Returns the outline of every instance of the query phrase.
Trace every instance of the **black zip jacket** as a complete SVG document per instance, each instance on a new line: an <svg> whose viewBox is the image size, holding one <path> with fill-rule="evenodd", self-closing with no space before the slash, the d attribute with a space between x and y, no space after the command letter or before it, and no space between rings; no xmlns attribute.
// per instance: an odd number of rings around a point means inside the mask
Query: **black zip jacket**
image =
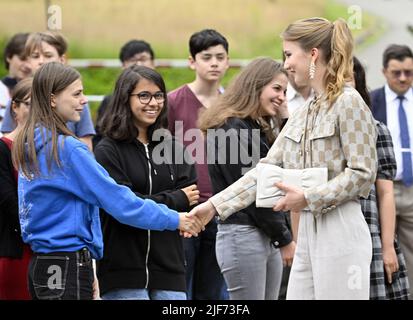
<svg viewBox="0 0 413 320"><path fill-rule="evenodd" d="M226 132L227 139L207 137L208 153L209 160L208 168L213 188L214 194L218 193L226 188L240 178L246 173L241 170L251 168L252 164L252 159L249 163L246 156L250 157L255 154L258 156L258 160L266 156L270 147L266 137L259 124L250 118L245 119L233 118L229 118L221 128ZM272 244L276 247L282 247L288 244L292 241L292 236L287 214L284 212L275 212L271 209L265 208L256 208L255 203L229 217L224 221L220 220L219 223L252 225L262 230L269 238ZM253 129L257 132L257 141L253 141ZM238 154L234 147L238 143ZM212 153L214 155L213 159L209 158Z"/></svg>
<svg viewBox="0 0 413 320"><path fill-rule="evenodd" d="M104 254L103 259L97 263L97 274L102 294L117 288L143 289L142 288L163 290L186 291L183 243L178 231L152 231L135 228L121 223L102 210L101 214L104 242ZM170 136L161 142L151 142L146 146L137 140L130 142L121 142L105 137L100 142L95 150L96 159L108 172L117 183L127 186L139 197L153 200L179 212L190 211L189 202L184 192L180 189L196 183L196 173L194 165L184 164L175 164L184 153L184 147ZM167 163L159 164L159 156L168 159Z"/></svg>
<svg viewBox="0 0 413 320"><path fill-rule="evenodd" d="M17 184L13 175L13 167L10 150L4 141L0 140L0 257L21 258L23 254L23 246L24 244L21 237L20 224L18 214L18 205Z"/></svg>

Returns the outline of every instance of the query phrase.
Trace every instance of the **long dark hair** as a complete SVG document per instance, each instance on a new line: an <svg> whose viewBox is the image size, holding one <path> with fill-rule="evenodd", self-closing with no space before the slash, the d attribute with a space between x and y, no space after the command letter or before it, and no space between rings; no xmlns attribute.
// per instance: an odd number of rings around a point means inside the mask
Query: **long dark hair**
<svg viewBox="0 0 413 320"><path fill-rule="evenodd" d="M148 127L148 138L152 142L152 134L157 129L168 127L167 114L167 96L165 84L161 75L153 69L143 66L133 65L122 72L116 83L114 93L104 114L98 125L103 135L119 141L133 141L138 136L139 132L134 123L130 103L130 95L133 91L141 79L145 79L153 83L159 87L160 91L164 93L165 98L164 105L155 123Z"/></svg>
<svg viewBox="0 0 413 320"><path fill-rule="evenodd" d="M354 56L353 59L354 69L353 69L355 88L361 96L369 108L371 107L371 102L369 93L367 88L366 81L366 77L365 70L360 61Z"/></svg>

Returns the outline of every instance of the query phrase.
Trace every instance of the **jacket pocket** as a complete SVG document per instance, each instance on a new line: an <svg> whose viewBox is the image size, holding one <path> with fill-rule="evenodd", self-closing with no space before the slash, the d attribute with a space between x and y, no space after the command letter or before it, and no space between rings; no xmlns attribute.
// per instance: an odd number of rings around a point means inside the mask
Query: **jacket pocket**
<svg viewBox="0 0 413 320"><path fill-rule="evenodd" d="M335 123L333 122L325 122L320 125L314 128L310 134L310 140L313 140L326 138L331 137L335 135Z"/></svg>
<svg viewBox="0 0 413 320"><path fill-rule="evenodd" d="M338 131L336 127L334 122L326 121L312 129L309 135L309 138L311 142L311 150L307 150L312 154L312 166L317 167L326 167L332 170L334 170L336 164L340 161L342 149Z"/></svg>
<svg viewBox="0 0 413 320"><path fill-rule="evenodd" d="M291 140L296 143L300 143L303 135L303 129L300 127L296 127L292 125L285 131L284 135L287 139Z"/></svg>
<svg viewBox="0 0 413 320"><path fill-rule="evenodd" d="M33 267L31 276L33 284L34 291L36 295L37 299L44 300L59 299L65 294L69 264L69 256L37 256Z"/></svg>
<svg viewBox="0 0 413 320"><path fill-rule="evenodd" d="M283 134L283 138L282 149L277 152L279 157L282 158L282 163L277 163L280 167L291 169L298 169L302 168L302 156L300 151L301 149L301 143L303 139L303 135L304 131L302 125L297 123L290 123L286 125L288 126Z"/></svg>

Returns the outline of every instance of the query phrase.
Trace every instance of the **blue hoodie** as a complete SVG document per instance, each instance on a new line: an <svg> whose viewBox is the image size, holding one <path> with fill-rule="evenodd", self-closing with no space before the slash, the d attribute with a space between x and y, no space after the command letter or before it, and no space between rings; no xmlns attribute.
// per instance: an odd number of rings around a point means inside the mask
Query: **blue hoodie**
<svg viewBox="0 0 413 320"><path fill-rule="evenodd" d="M158 230L176 230L179 224L179 218L178 213L161 204L156 204L153 200L139 198L127 187L118 185L96 161L85 144L72 137L59 135L58 142L59 158L61 162L61 169L52 161L50 173L47 168L46 158L51 146L51 134L49 130L38 127L35 131L35 144L41 176L29 180L19 173L18 189L19 203L19 214L23 241L29 244L35 253L46 253L64 251L74 252L86 246L96 260L103 257L103 243L98 207L102 208L123 224L127 224L138 228Z"/></svg>

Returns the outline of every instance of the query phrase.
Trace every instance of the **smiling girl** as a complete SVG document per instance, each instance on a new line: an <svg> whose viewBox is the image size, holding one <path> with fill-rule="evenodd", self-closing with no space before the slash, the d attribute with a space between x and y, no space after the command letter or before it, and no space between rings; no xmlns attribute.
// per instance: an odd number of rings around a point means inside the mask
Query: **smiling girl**
<svg viewBox="0 0 413 320"><path fill-rule="evenodd" d="M179 156L185 160L183 146L170 136L164 136L163 140L156 139L156 135L167 128L167 97L164 81L158 73L150 68L136 65L124 70L117 81L112 100L100 124L104 137L95 149L96 160L104 167L115 181L126 186L139 197L165 204L170 208L179 211L189 211L190 207L198 202L199 196L195 167L184 162L179 162ZM184 256L182 240L178 231L151 231L146 228L133 228L117 221L107 214L102 213L105 248L104 258L98 265L98 275L103 299L123 299L186 300L185 269ZM163 156L156 150L163 150Z"/></svg>
<svg viewBox="0 0 413 320"><path fill-rule="evenodd" d="M242 177L243 171L255 165L258 160L266 155L275 138L274 131L279 132L288 116L285 100L286 87L288 82L287 75L281 64L269 58L258 58L250 63L234 80L216 104L205 111L200 118L200 129L206 134L208 129L216 129L217 140L208 138L208 154L215 154L214 158L209 159L208 166L214 193L218 193ZM295 246L286 223L285 213L274 214L271 209L256 208L254 203L248 207L237 212L225 221L219 220L216 246L217 260L228 287L230 299L276 300L278 296L283 268L282 258L287 265L291 263ZM254 130L258 135L258 141L254 141ZM253 149L259 147L258 154L254 154ZM253 159L249 162L244 164L246 158ZM235 153L237 162L232 160Z"/></svg>

